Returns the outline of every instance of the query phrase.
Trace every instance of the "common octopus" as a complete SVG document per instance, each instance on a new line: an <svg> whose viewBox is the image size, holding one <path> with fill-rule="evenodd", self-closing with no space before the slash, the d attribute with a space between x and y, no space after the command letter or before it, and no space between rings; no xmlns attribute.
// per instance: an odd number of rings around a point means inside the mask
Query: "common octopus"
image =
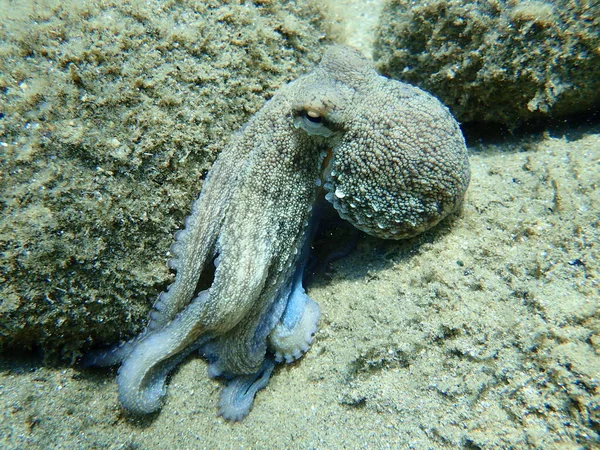
<svg viewBox="0 0 600 450"><path fill-rule="evenodd" d="M314 206L323 193L341 217L369 235L391 239L409 238L431 227L460 206L470 180L467 150L459 126L447 109L433 96L415 87L379 76L368 59L356 50L343 46L329 47L313 72L280 88L222 150L209 173L182 231L176 231L169 267L176 271L175 281L156 300L145 330L136 339L109 350L93 352L85 357L86 366L107 366L122 363L117 378L119 399L124 408L134 413L154 413L164 402L166 375L191 352L197 350L209 361L208 376L227 379L220 398L220 414L227 420L238 421L248 414L257 391L265 387L277 362L298 360L312 343L320 314L318 305L307 296L301 282L317 217ZM215 267L211 287L198 293L198 278L213 262Z"/></svg>

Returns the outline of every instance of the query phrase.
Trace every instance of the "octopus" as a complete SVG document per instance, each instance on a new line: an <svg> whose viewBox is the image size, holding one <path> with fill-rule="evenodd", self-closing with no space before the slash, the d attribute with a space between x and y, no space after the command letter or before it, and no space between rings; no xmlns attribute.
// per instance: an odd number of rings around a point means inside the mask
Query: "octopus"
<svg viewBox="0 0 600 450"><path fill-rule="evenodd" d="M229 421L239 421L249 413L257 392L266 386L277 362L294 362L311 347L320 317L319 306L306 294L302 281L311 241L319 216L316 205L323 198L335 208L339 216L367 234L386 239L406 239L432 227L461 206L471 176L464 137L450 112L433 96L416 87L378 75L371 62L358 51L345 46L329 46L317 67L310 73L281 87L229 142L216 159L181 230L176 232L168 266L177 273L173 283L156 299L144 331L136 338L115 348L90 352L83 363L88 366L107 366L121 364L117 374L118 396L123 408L138 415L158 411L165 401L167 376L188 354L197 351L208 361L208 375L226 380L219 400L220 416ZM209 288L198 289L200 276L210 269L214 270Z"/></svg>

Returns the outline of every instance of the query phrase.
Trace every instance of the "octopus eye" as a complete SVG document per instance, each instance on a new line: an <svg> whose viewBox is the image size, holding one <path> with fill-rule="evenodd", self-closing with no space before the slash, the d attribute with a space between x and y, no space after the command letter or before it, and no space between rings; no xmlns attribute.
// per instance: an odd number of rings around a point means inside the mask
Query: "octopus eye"
<svg viewBox="0 0 600 450"><path fill-rule="evenodd" d="M307 120L313 123L318 124L322 122L322 118L317 112L308 110L304 112L304 113Z"/></svg>
<svg viewBox="0 0 600 450"><path fill-rule="evenodd" d="M327 127L326 119L318 112L310 109L300 110L299 115L295 118L295 123L297 127L302 129L311 135L316 135L325 137L329 137L335 132Z"/></svg>

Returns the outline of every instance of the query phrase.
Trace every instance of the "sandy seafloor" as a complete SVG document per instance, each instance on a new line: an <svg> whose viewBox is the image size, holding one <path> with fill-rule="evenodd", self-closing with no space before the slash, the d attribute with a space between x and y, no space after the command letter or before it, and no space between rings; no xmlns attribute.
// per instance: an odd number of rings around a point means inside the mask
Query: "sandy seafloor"
<svg viewBox="0 0 600 450"><path fill-rule="evenodd" d="M206 377L206 362L194 356L178 367L169 380L167 401L159 413L142 419L129 417L118 406L114 371L82 371L74 367L49 368L28 357L0 359L0 448L105 448L144 449L167 448L540 448L597 448L600 425L600 329L598 271L600 128L590 124L549 130L539 134L489 141L470 146L472 179L462 212L421 237L404 242L387 242L368 237L360 238L356 251L313 277L307 293L320 304L323 315L314 346L300 362L278 368L266 389L259 393L249 416L242 423L228 424L216 415L220 383Z"/></svg>

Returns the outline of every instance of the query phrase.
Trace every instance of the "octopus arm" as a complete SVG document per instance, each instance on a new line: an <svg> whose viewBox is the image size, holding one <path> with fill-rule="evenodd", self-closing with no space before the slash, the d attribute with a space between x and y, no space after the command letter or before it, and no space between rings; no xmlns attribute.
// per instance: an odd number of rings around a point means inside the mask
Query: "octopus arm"
<svg viewBox="0 0 600 450"><path fill-rule="evenodd" d="M174 282L166 291L160 294L153 308L148 325L149 331L163 327L175 317L193 299L199 278L209 261L216 256L216 243L222 228L223 220L226 216L232 194L238 185L240 173L246 160L246 154L249 150L242 133L238 133L218 157L209 175L205 181L200 196L192 205L192 212L185 220L184 229L175 233L175 241L170 248L174 258L169 261L169 266L177 272Z"/></svg>
<svg viewBox="0 0 600 450"><path fill-rule="evenodd" d="M217 168L216 175L208 180L183 233L178 235L174 252L184 264L175 264L177 275L174 285L160 300L150 327L124 360L118 376L119 397L124 407L133 412L146 413L160 409L165 392L165 380L170 370L192 351L212 341L219 347L218 357L227 374L236 377L256 373L264 365L267 335L280 317L284 307L272 308L279 297L278 291L290 278L315 194L314 178L318 176L319 157L303 150L310 148L307 142L295 142L291 146L289 139L302 139L305 135L297 130L282 111L273 111L266 106L243 130L233 150L222 155L225 166L231 167L230 158L246 154L234 171ZM209 257L218 253L219 261L211 287L194 298L198 278ZM261 351L252 351L252 335L261 320L272 324L260 343ZM279 121L277 129L288 128L279 134L267 132L263 129ZM224 190L225 177L218 170L235 177L235 181ZM220 221L207 226L202 224L214 219L213 212L219 212ZM235 345L227 339L238 334Z"/></svg>

